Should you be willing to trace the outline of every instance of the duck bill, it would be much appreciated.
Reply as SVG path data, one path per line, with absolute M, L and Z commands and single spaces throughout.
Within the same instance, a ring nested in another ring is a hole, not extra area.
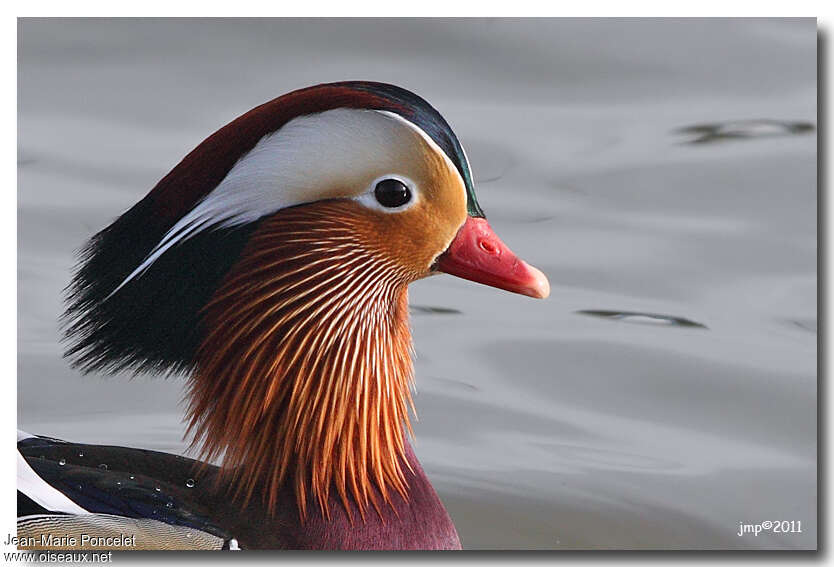
M 475 282 L 535 298 L 547 298 L 550 292 L 550 287 L 546 276 L 539 270 L 520 259 L 498 238 L 485 219 L 468 216 L 466 221 L 448 248 L 437 260 L 437 269 L 442 272 Z

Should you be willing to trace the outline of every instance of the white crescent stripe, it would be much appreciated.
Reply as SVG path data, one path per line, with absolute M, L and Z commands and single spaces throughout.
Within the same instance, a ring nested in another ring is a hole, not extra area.
M 18 443 L 23 440 L 31 438 L 34 438 L 35 436 L 19 429 L 17 431 L 17 441 Z
M 36 503 L 46 509 L 55 512 L 62 512 L 72 514 L 91 514 L 55 488 L 50 485 L 39 476 L 26 461 L 20 452 L 17 452 L 17 486 L 19 490 Z

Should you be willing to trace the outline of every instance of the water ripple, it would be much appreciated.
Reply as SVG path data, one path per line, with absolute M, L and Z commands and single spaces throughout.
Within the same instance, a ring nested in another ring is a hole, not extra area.
M 705 325 L 685 318 L 669 315 L 641 312 L 602 310 L 579 310 L 574 313 L 585 315 L 627 322 L 637 324 L 699 328 L 708 329 Z
M 462 314 L 462 311 L 452 308 L 434 306 L 414 305 L 410 305 L 410 310 L 412 314 L 431 315 L 451 315 Z
M 815 124 L 802 121 L 785 121 L 769 119 L 753 119 L 745 120 L 697 124 L 677 129 L 676 133 L 690 137 L 683 143 L 690 144 L 703 144 L 721 142 L 729 140 L 738 140 L 806 134 L 815 131 Z

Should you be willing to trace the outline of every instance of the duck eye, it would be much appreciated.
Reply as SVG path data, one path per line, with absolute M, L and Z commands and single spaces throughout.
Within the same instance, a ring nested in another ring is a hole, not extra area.
M 402 181 L 392 178 L 388 178 L 377 183 L 374 192 L 376 200 L 385 207 L 392 208 L 399 207 L 407 203 L 411 200 L 412 196 L 411 190 Z

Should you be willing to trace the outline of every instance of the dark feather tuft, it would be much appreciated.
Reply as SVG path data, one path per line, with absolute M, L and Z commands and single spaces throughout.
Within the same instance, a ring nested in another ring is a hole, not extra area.
M 240 253 L 256 223 L 236 228 L 203 232 L 174 247 L 156 261 L 144 274 L 131 280 L 114 294 L 110 295 L 147 255 L 160 239 L 164 231 L 154 228 L 143 200 L 105 229 L 94 236 L 82 251 L 73 279 L 66 291 L 68 307 L 63 317 L 65 338 L 69 345 L 65 354 L 73 360 L 73 366 L 86 372 L 131 370 L 135 372 L 174 373 L 190 369 L 199 338 L 200 312 Z

